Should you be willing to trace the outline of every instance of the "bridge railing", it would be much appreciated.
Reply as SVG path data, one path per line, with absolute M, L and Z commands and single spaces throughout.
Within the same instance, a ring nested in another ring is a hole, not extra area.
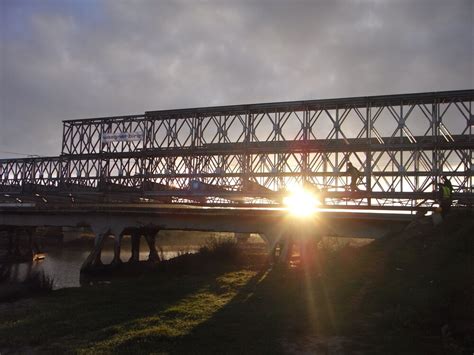
M 77 186 L 100 188 L 105 183 L 145 190 L 145 182 L 180 189 L 189 189 L 191 180 L 198 180 L 208 184 L 230 188 L 242 185 L 243 181 L 250 180 L 276 192 L 293 184 L 309 183 L 320 189 L 336 191 L 346 189 L 350 179 L 345 169 L 345 159 L 349 158 L 355 163 L 359 157 L 362 166 L 361 189 L 377 192 L 433 192 L 436 175 L 448 175 L 455 186 L 455 191 L 471 192 L 473 184 L 473 172 L 467 158 L 454 163 L 448 159 L 444 159 L 443 170 L 434 173 L 435 166 L 431 163 L 432 150 L 402 151 L 407 156 L 403 166 L 393 163 L 390 151 L 371 151 L 373 171 L 368 172 L 365 165 L 367 152 L 336 153 L 326 152 L 315 152 L 236 154 L 187 155 L 147 157 L 127 156 L 116 157 L 95 155 L 88 158 L 78 157 L 60 157 L 0 160 L 0 180 L 2 189 L 11 191 L 13 187 L 23 191 L 30 189 L 32 185 L 56 187 L 66 191 L 74 190 Z M 449 154 L 449 150 L 438 151 L 438 155 Z M 469 154 L 469 149 L 462 149 L 463 154 Z M 384 161 L 383 152 L 390 158 Z

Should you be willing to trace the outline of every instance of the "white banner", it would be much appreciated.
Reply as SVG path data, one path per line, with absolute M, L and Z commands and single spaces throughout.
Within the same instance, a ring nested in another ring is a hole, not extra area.
M 102 138 L 101 136 L 102 143 L 118 142 L 125 141 L 139 141 L 143 139 L 143 131 L 139 131 L 135 132 L 126 132 L 106 133 L 102 133 Z

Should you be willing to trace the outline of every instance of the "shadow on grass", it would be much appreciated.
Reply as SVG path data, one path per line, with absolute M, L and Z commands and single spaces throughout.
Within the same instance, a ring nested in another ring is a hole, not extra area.
M 138 352 L 197 353 L 288 353 L 287 341 L 302 339 L 337 338 L 347 341 L 347 349 L 361 348 L 363 353 L 471 353 L 472 344 L 472 289 L 473 221 L 470 215 L 457 217 L 439 226 L 429 226 L 426 230 L 417 226 L 360 249 L 342 248 L 333 253 L 327 251 L 315 258 L 324 268 L 302 269 L 269 269 L 256 275 L 227 303 L 207 319 L 192 327 L 185 334 L 168 336 L 161 334 L 136 335 L 117 345 L 114 350 L 120 353 Z
M 91 344 L 104 342 L 113 337 L 118 337 L 122 334 L 128 335 L 143 328 L 143 325 L 157 326 L 164 313 L 168 318 L 172 316 L 173 306 L 204 289 L 212 289 L 216 290 L 221 286 L 215 281 L 227 273 L 241 269 L 241 266 L 221 265 L 208 261 L 206 266 L 198 271 L 158 272 L 152 275 L 142 275 L 137 279 L 122 280 L 108 284 L 80 289 L 65 289 L 56 291 L 48 297 L 37 299 L 31 307 L 11 309 L 6 313 L 0 308 L 0 348 L 23 346 L 27 344 L 43 351 L 59 351 L 86 348 Z
M 334 330 L 334 324 L 326 307 L 315 306 L 314 302 L 324 304 L 321 300 L 323 296 L 320 291 L 321 285 L 313 284 L 310 291 L 305 283 L 304 273 L 300 270 L 295 270 L 284 268 L 271 268 L 265 267 L 248 281 L 230 301 L 207 319 L 194 327 L 186 334 L 181 336 L 168 336 L 148 334 L 143 336 L 135 336 L 120 344 L 114 351 L 120 353 L 141 352 L 139 353 L 162 352 L 175 354 L 192 353 L 280 353 L 284 352 L 282 345 L 283 339 L 301 334 L 308 334 L 308 330 L 320 334 L 331 334 Z

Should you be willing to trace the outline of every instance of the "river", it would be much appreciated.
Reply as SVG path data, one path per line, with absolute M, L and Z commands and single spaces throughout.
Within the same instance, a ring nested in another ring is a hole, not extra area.
M 45 259 L 39 261 L 11 264 L 7 266 L 3 264 L 4 271 L 7 275 L 8 279 L 14 281 L 23 281 L 29 273 L 42 272 L 54 281 L 53 288 L 58 289 L 70 287 L 77 287 L 81 286 L 80 279 L 80 269 L 82 264 L 90 252 L 90 247 L 76 247 L 60 247 L 48 248 Z M 196 247 L 185 248 L 181 247 L 179 249 L 167 248 L 166 251 L 160 252 L 160 257 L 165 260 L 172 258 L 184 252 L 196 252 Z M 106 249 L 102 251 L 102 263 L 107 264 L 113 260 L 113 249 Z M 146 260 L 148 256 L 149 251 L 144 248 L 140 252 L 140 260 Z M 130 251 L 125 249 L 122 253 L 121 260 L 126 261 L 130 256 Z

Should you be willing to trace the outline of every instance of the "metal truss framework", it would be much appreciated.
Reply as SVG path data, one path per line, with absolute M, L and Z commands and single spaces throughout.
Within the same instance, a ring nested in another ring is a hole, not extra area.
M 472 198 L 474 183 L 474 90 L 289 102 L 146 112 L 141 115 L 63 121 L 62 155 L 57 157 L 0 160 L 0 189 L 7 197 L 28 194 L 47 200 L 44 196 L 67 196 L 72 199 L 115 201 L 141 201 L 213 204 L 239 204 L 264 205 L 279 202 L 282 194 L 289 186 L 297 184 L 309 186 L 320 192 L 326 205 L 353 207 L 409 207 L 432 204 L 434 197 L 435 185 L 443 174 L 449 176 L 455 188 L 455 196 Z M 349 192 L 346 165 L 349 160 L 362 173 L 362 192 Z M 133 140 L 104 141 L 104 134 L 133 133 L 140 138 Z

